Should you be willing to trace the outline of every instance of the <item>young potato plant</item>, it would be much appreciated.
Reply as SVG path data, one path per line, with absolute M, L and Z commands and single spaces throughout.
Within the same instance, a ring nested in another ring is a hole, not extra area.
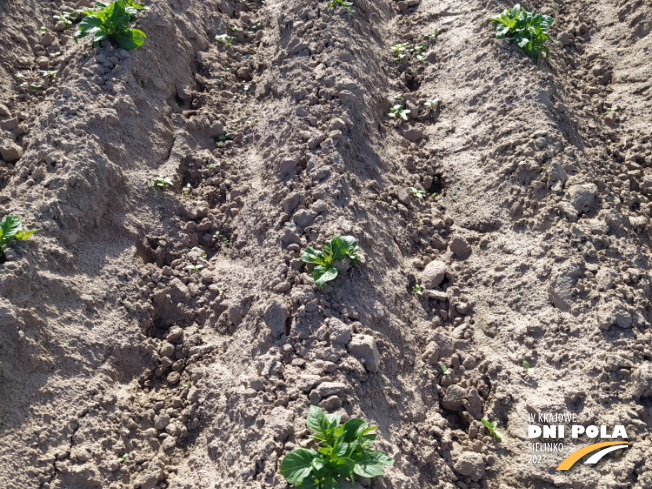
M 322 251 L 318 251 L 310 247 L 305 248 L 301 256 L 301 260 L 306 263 L 315 264 L 313 271 L 313 278 L 316 285 L 320 288 L 337 277 L 340 271 L 335 265 L 335 262 L 348 259 L 351 266 L 355 266 L 359 259 L 357 241 L 351 236 L 340 236 L 333 233 L 332 238 L 325 243 L 322 247 Z
M 130 28 L 131 19 L 138 14 L 140 10 L 149 9 L 145 5 L 137 3 L 132 0 L 118 0 L 108 5 L 97 1 L 98 10 L 89 9 L 85 11 L 87 15 L 80 23 L 77 32 L 73 35 L 76 43 L 79 39 L 90 35 L 93 39 L 93 46 L 98 47 L 100 42 L 106 40 L 117 42 L 123 49 L 130 50 L 138 48 L 144 43 L 146 36 L 143 31 Z
M 353 3 L 349 1 L 341 0 L 333 0 L 329 2 L 329 7 L 333 7 L 340 6 L 346 7 L 350 14 L 355 14 L 355 12 L 353 8 Z
M 18 216 L 5 216 L 0 223 L 0 258 L 4 258 L 4 251 L 9 243 L 13 241 L 25 241 L 33 234 L 40 230 L 23 230 L 22 223 L 22 219 Z
M 553 18 L 546 15 L 538 14 L 534 11 L 528 12 L 517 3 L 512 9 L 506 9 L 500 14 L 491 18 L 490 20 L 497 23 L 496 28 L 496 36 L 499 40 L 505 38 L 517 44 L 526 54 L 534 59 L 538 63 L 542 57 L 542 52 L 549 56 L 549 49 L 545 46 L 546 40 L 551 39 L 547 32 L 553 22 Z
M 405 56 L 407 56 L 408 49 L 410 45 L 409 43 L 403 43 L 392 46 L 391 49 L 396 56 L 397 61 L 401 61 Z
M 436 29 L 435 29 L 432 34 L 422 34 L 422 37 L 430 41 L 435 40 L 438 34 L 438 30 Z
M 369 427 L 362 419 L 354 418 L 340 426 L 340 416 L 336 414 L 325 414 L 319 407 L 311 406 L 308 413 L 306 423 L 309 429 L 315 433 L 309 436 L 318 442 L 318 450 L 298 448 L 286 455 L 281 464 L 280 471 L 288 483 L 302 489 L 337 489 L 341 487 L 340 482 L 348 479 L 355 484 L 355 476 L 371 478 L 385 474 L 384 466 L 391 466 L 395 463 L 392 458 L 379 451 L 369 450 L 370 446 L 378 435 L 370 433 L 378 428 L 378 426 Z
M 216 41 L 227 46 L 231 46 L 235 38 L 226 34 L 221 34 L 223 35 L 216 35 L 215 40 L 216 38 Z
M 429 112 L 433 112 L 438 107 L 440 102 L 438 98 L 434 98 L 436 99 L 427 100 L 424 104 L 424 105 L 427 109 Z
M 426 199 L 427 197 L 427 192 L 423 190 L 419 190 L 411 186 L 410 191 L 411 195 L 418 200 Z
M 503 436 L 496 429 L 497 425 L 497 421 L 491 422 L 482 417 L 481 421 L 483 425 L 487 428 L 491 435 L 498 439 L 498 440 L 502 440 Z
M 404 58 L 409 54 L 415 54 L 416 59 L 420 62 L 424 62 L 426 60 L 426 56 L 423 54 L 427 49 L 427 45 L 421 42 L 412 47 L 409 42 L 405 42 L 392 46 L 391 49 L 396 58 L 397 61 L 400 61 Z
M 174 185 L 172 180 L 167 177 L 156 177 L 149 182 L 148 186 L 155 189 L 160 190 L 164 190 L 168 187 L 172 187 Z
M 404 108 L 403 104 L 398 104 L 391 107 L 390 111 L 387 115 L 391 118 L 396 119 L 400 119 L 404 121 L 408 121 L 408 115 L 411 111 Z
M 53 15 L 54 19 L 58 21 L 62 21 L 64 24 L 64 30 L 66 30 L 72 26 L 80 17 L 80 15 L 84 10 L 76 10 L 71 12 L 64 12 L 59 15 Z

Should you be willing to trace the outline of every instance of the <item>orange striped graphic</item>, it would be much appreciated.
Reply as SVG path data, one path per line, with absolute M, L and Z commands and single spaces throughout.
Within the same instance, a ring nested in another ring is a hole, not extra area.
M 567 470 L 571 468 L 577 461 L 585 455 L 601 448 L 610 446 L 615 445 L 627 445 L 628 442 L 624 441 L 618 441 L 614 442 L 606 442 L 594 444 L 580 449 L 574 452 L 570 455 L 558 466 L 556 470 Z

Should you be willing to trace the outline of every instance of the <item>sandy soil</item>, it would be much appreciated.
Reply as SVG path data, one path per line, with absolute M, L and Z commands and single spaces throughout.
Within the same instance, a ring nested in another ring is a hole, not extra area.
M 29 228 L 42 228 L 31 240 L 11 246 L 0 273 L 0 487 L 14 489 L 286 488 L 278 468 L 285 453 L 305 443 L 305 414 L 311 404 L 380 425 L 377 447 L 397 459 L 387 475 L 361 484 L 374 489 L 565 488 L 643 489 L 652 487 L 652 335 L 651 216 L 652 210 L 652 6 L 645 0 L 530 1 L 523 5 L 554 16 L 550 58 L 538 67 L 515 46 L 495 38 L 489 17 L 512 4 L 494 0 L 354 0 L 355 15 L 316 0 L 152 0 L 137 24 L 149 35 L 143 47 L 131 53 L 107 44 L 93 49 L 87 39 L 77 44 L 52 16 L 92 2 L 0 1 L 0 215 L 20 215 Z M 526 432 L 530 414 L 573 412 L 583 424 L 625 425 L 631 445 L 595 466 L 580 464 L 567 473 L 554 470 L 582 442 L 568 440 L 563 452 L 547 454 L 547 463 L 531 463 Z M 334 232 L 355 235 L 362 252 L 361 264 L 319 291 L 298 255 L 305 246 L 318 246 Z M 426 44 L 424 62 L 411 55 L 397 62 L 390 47 L 405 42 Z M 398 93 L 412 113 L 405 124 L 386 117 Z M 496 421 L 505 438 L 498 443 L 481 425 L 481 417 Z M 147 187 L 159 175 L 173 179 L 173 187 L 161 192 Z M 420 200 L 409 195 L 411 186 L 437 195 Z M 19 88 L 18 72 L 41 89 Z M 214 41 L 223 33 L 235 37 L 231 46 Z M 436 97 L 441 103 L 431 112 L 423 104 Z M 38 70 L 59 71 L 48 80 Z

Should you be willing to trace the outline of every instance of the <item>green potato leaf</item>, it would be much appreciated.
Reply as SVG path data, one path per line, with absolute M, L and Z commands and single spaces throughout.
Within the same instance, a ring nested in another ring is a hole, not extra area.
M 367 427 L 366 422 L 359 418 L 353 418 L 348 421 L 344 424 L 342 428 L 341 439 L 346 443 L 350 443 L 356 439 Z
M 325 263 L 324 256 L 323 252 L 314 249 L 308 246 L 303 252 L 301 256 L 301 260 L 307 263 L 310 263 L 324 265 Z
M 339 269 L 336 267 L 327 268 L 323 266 L 317 266 L 313 271 L 313 277 L 316 285 L 320 288 L 324 286 L 328 282 L 333 280 L 337 277 L 339 273 Z
M 383 465 L 388 466 L 393 466 L 395 462 L 394 459 L 386 455 L 379 451 L 371 451 L 370 454 L 374 459 Z
M 2 232 L 2 236 L 9 238 L 13 237 L 22 230 L 22 219 L 18 216 L 6 216 L 0 223 L 0 229 Z
M 325 479 L 321 482 L 321 489 L 340 489 L 341 487 L 337 479 L 337 478 L 331 476 Z
M 292 451 L 283 459 L 280 470 L 282 474 L 290 484 L 300 484 L 305 478 L 309 476 L 313 470 L 312 462 L 318 455 L 316 451 L 300 448 Z
M 119 33 L 114 37 L 120 46 L 127 50 L 131 50 L 135 49 L 139 47 L 145 42 L 146 36 L 144 32 L 140 30 L 136 29 L 129 29 Z
M 30 236 L 39 231 L 41 230 L 39 229 L 34 229 L 36 230 L 22 231 L 19 232 L 15 235 L 17 240 L 21 240 L 23 241 L 27 240 Z
M 383 475 L 385 474 L 384 466 L 375 457 L 368 453 L 366 453 L 356 461 L 354 468 L 354 473 L 362 477 L 370 478 Z
M 320 489 L 319 481 L 315 476 L 311 475 L 307 477 L 301 482 L 295 486 L 301 489 Z
M 18 216 L 5 216 L 0 222 L 0 257 L 4 256 L 4 250 L 11 241 L 26 241 L 30 236 L 39 231 L 39 229 L 29 230 L 23 230 L 22 219 Z
M 326 432 L 326 419 L 325 414 L 322 409 L 316 406 L 310 406 L 306 421 L 308 428 L 315 432 L 325 436 Z

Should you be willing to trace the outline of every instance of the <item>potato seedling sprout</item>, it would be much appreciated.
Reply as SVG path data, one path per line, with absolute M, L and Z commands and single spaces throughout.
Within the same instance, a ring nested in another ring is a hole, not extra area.
M 483 425 L 487 428 L 491 435 L 498 439 L 498 440 L 502 440 L 503 436 L 497 430 L 496 432 L 497 423 L 496 421 L 492 422 L 490 422 L 484 418 L 482 418 L 481 421 Z
M 234 37 L 224 34 L 222 35 L 217 35 L 215 38 L 217 42 L 224 44 L 226 44 L 226 46 L 231 46 L 233 41 L 234 41 Z
M 391 118 L 396 118 L 401 119 L 404 121 L 408 121 L 408 115 L 411 111 L 404 108 L 402 104 L 397 104 L 392 107 L 387 115 Z
M 322 247 L 322 252 L 309 247 L 304 250 L 301 256 L 303 262 L 316 265 L 313 270 L 313 278 L 316 284 L 319 288 L 323 287 L 326 283 L 335 279 L 341 271 L 336 265 L 335 267 L 335 262 L 347 259 L 352 266 L 356 265 L 359 259 L 357 241 L 351 236 L 341 236 L 333 233 L 332 237 Z
M 416 294 L 420 296 L 423 295 L 424 289 L 418 284 L 416 284 L 413 289 L 413 290 Z
M 87 15 L 80 23 L 74 35 L 75 43 L 79 39 L 91 35 L 93 47 L 98 47 L 101 41 L 107 40 L 115 42 L 128 51 L 141 47 L 147 37 L 143 31 L 131 28 L 130 23 L 133 17 L 137 15 L 139 11 L 149 9 L 145 5 L 137 3 L 133 0 L 118 0 L 107 5 L 101 2 L 95 2 L 99 9 L 89 9 L 84 11 Z
M 528 361 L 524 360 L 523 362 L 523 366 L 526 370 L 530 369 L 530 365 Z
M 391 49 L 394 53 L 396 55 L 397 61 L 401 61 L 407 54 L 407 50 L 408 50 L 410 44 L 408 43 L 403 43 L 392 46 Z
M 353 3 L 349 1 L 343 0 L 333 0 L 328 3 L 329 7 L 333 7 L 340 6 L 346 7 L 350 14 L 355 14 L 355 12 L 353 8 Z
M 149 187 L 154 188 L 160 190 L 165 190 L 165 188 L 169 186 L 173 186 L 173 183 L 171 179 L 167 177 L 156 177 L 149 182 Z
M 18 216 L 5 216 L 0 222 L 0 258 L 4 258 L 4 251 L 9 243 L 13 241 L 25 241 L 33 234 L 39 231 L 41 229 L 31 230 L 23 230 L 22 223 L 22 219 Z
M 284 457 L 281 463 L 280 471 L 289 484 L 308 489 L 337 489 L 341 487 L 340 482 L 349 479 L 351 483 L 355 483 L 355 477 L 371 478 L 385 474 L 384 466 L 391 466 L 395 463 L 392 458 L 379 451 L 369 450 L 377 435 L 372 433 L 378 426 L 369 427 L 361 418 L 353 418 L 340 426 L 341 420 L 339 414 L 325 414 L 319 407 L 311 406 L 307 416 L 306 424 L 313 434 L 309 436 L 317 442 L 316 450 L 303 448 L 294 449 Z
M 436 99 L 427 100 L 424 104 L 424 105 L 428 110 L 430 112 L 434 111 L 439 105 L 440 102 L 438 98 L 434 98 Z
M 551 39 L 547 31 L 554 21 L 552 17 L 545 15 L 539 14 L 534 11 L 528 12 L 517 3 L 512 9 L 506 9 L 500 14 L 489 19 L 497 23 L 496 28 L 496 36 L 499 40 L 505 38 L 519 46 L 526 54 L 534 59 L 538 63 L 542 57 L 542 52 L 549 56 L 549 49 L 545 46 L 546 40 Z
M 410 191 L 411 195 L 415 198 L 421 200 L 421 199 L 425 199 L 427 196 L 427 192 L 423 190 L 417 190 L 416 188 L 412 187 L 411 186 Z

